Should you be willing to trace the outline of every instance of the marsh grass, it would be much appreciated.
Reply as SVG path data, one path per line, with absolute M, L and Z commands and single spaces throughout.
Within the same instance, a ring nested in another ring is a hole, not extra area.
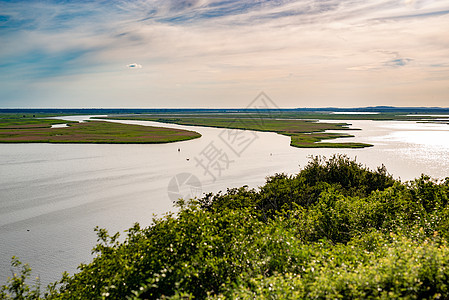
M 129 143 L 165 143 L 188 140 L 201 137 L 200 134 L 192 131 L 146 126 L 123 124 L 101 121 L 92 121 L 80 123 L 49 119 L 36 119 L 6 118 L 0 120 L 0 143 Z M 69 127 L 63 128 L 51 128 L 51 125 L 67 123 Z
M 324 123 L 311 120 L 278 119 L 262 118 L 258 116 L 241 116 L 237 117 L 230 115 L 227 117 L 207 116 L 187 117 L 178 116 L 174 118 L 167 117 L 161 118 L 156 118 L 145 116 L 129 115 L 131 116 L 111 116 L 110 119 L 134 120 L 143 120 L 184 125 L 212 127 L 219 128 L 226 128 L 270 132 L 274 132 L 291 137 L 291 146 L 303 148 L 361 148 L 370 147 L 373 145 L 362 143 L 346 143 L 342 142 L 338 143 L 325 143 L 321 141 L 325 140 L 349 137 L 354 137 L 345 133 L 327 133 L 326 130 L 341 130 L 350 131 L 355 129 L 348 128 L 349 124 L 345 123 Z

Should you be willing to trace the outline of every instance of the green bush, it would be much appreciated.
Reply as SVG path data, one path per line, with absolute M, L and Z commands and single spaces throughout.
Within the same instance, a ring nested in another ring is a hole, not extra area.
M 159 219 L 154 219 L 151 226 L 142 228 L 137 224 L 126 232 L 126 240 L 118 242 L 119 234 L 110 236 L 105 229 L 97 229 L 98 243 L 92 251 L 96 256 L 91 263 L 80 265 L 79 272 L 71 276 L 65 275 L 41 294 L 39 286 L 29 287 L 25 282 L 31 271 L 26 266 L 0 290 L 1 297 L 8 299 L 169 299 L 263 299 L 330 298 L 361 299 L 394 298 L 417 299 L 449 299 L 449 248 L 447 242 L 449 235 L 449 179 L 437 181 L 425 176 L 407 183 L 394 180 L 383 167 L 373 172 L 344 156 L 335 156 L 328 160 L 314 158 L 296 177 L 280 174 L 267 178 L 266 184 L 257 190 L 244 187 L 216 194 L 209 194 L 200 199 L 178 201 L 179 213 L 170 213 Z M 14 267 L 21 267 L 20 261 L 13 260 Z

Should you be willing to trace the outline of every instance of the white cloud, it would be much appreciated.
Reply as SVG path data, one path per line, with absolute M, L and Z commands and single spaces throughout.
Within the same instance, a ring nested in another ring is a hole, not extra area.
M 381 0 L 373 2 L 358 0 L 304 0 L 300 1 L 286 0 L 269 1 L 263 0 L 220 1 L 216 0 L 129 0 L 86 2 L 68 5 L 64 2 L 38 1 L 29 8 L 27 2 L 3 4 L 2 13 L 32 26 L 17 29 L 11 22 L 2 28 L 4 47 L 0 47 L 0 60 L 4 65 L 10 61 L 33 61 L 21 64 L 20 71 L 25 73 L 26 69 L 39 63 L 39 53 L 46 53 L 46 64 L 52 56 L 70 59 L 70 63 L 60 62 L 71 78 L 55 81 L 48 73 L 29 85 L 30 94 L 33 86 L 48 82 L 60 84 L 60 94 L 74 94 L 63 91 L 71 88 L 75 91 L 88 90 L 93 99 L 115 99 L 120 104 L 120 95 L 126 95 L 128 90 L 135 94 L 133 106 L 176 106 L 181 101 L 192 101 L 181 106 L 213 106 L 209 99 L 222 99 L 221 106 L 237 107 L 262 89 L 278 97 L 279 106 L 295 106 L 296 99 L 307 99 L 316 106 L 334 104 L 336 98 L 349 107 L 352 100 L 365 98 L 375 102 L 379 91 L 389 91 L 391 97 L 383 96 L 381 101 L 400 100 L 421 95 L 430 89 L 426 78 L 449 78 L 448 71 L 429 66 L 448 62 L 449 39 L 446 30 L 449 26 L 449 14 L 422 15 L 421 12 L 449 10 L 448 0 L 407 0 L 399 1 Z M 447 82 L 441 81 L 441 87 L 432 86 L 435 104 L 447 102 Z M 130 76 L 117 69 L 117 64 L 132 69 L 145 69 L 138 72 L 139 76 Z M 1 76 L 0 91 L 9 85 L 10 76 Z M 24 75 L 13 67 L 1 73 Z M 391 89 L 396 82 L 398 86 L 410 85 L 410 89 Z M 113 89 L 103 89 L 102 85 L 110 86 L 113 81 Z M 68 72 L 76 66 L 78 72 Z M 140 63 L 130 63 L 130 58 Z M 100 77 L 105 79 L 94 84 Z M 30 53 L 36 55 L 31 60 Z

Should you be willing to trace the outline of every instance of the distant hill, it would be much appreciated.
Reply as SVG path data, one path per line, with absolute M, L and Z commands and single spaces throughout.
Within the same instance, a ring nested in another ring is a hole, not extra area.
M 391 113 L 449 113 L 449 108 L 435 107 L 405 107 L 383 106 L 368 106 L 370 107 L 346 108 L 329 107 L 325 108 L 300 108 L 294 109 L 295 111 L 312 112 L 368 112 Z
M 98 114 L 134 114 L 157 113 L 226 113 L 259 112 L 264 111 L 268 112 L 272 111 L 285 112 L 321 112 L 325 113 L 332 112 L 369 112 L 388 113 L 433 114 L 438 113 L 449 114 L 449 108 L 435 107 L 404 107 L 382 106 L 371 106 L 367 107 L 345 108 L 332 107 L 320 108 L 284 108 L 268 109 L 242 108 L 224 109 L 184 108 L 176 109 L 172 108 L 158 109 L 144 108 L 140 109 L 120 108 L 86 108 L 82 109 L 68 108 L 8 108 L 0 109 L 0 113 L 25 114 L 35 113 L 36 114 L 62 114 L 66 115 L 75 114 L 83 114 L 87 115 Z

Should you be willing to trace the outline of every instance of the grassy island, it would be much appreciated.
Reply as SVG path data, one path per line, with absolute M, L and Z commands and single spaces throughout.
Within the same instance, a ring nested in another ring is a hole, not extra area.
M 405 183 L 396 180 L 381 166 L 374 172 L 342 155 L 326 160 L 316 157 L 295 176 L 277 174 L 268 178 L 265 184 L 256 190 L 245 187 L 230 189 L 223 193 L 209 194 L 200 199 L 177 201 L 178 211 L 154 220 L 150 227 L 142 228 L 137 224 L 126 232 L 126 238 L 120 242 L 119 234 L 109 235 L 106 230 L 97 228 L 98 243 L 93 250 L 95 257 L 90 263 L 80 265 L 78 274 L 63 276 L 60 282 L 51 285 L 44 291 L 27 285 L 26 279 L 30 274 L 30 268 L 13 258 L 13 267 L 16 273 L 0 290 L 0 298 L 5 299 L 449 299 L 449 179 L 434 180 L 424 175 L 415 180 Z
M 324 123 L 313 120 L 281 119 L 274 119 L 261 116 L 256 117 L 249 115 L 237 116 L 229 113 L 226 117 L 214 115 L 199 115 L 194 117 L 184 116 L 179 116 L 173 117 L 167 116 L 161 117 L 133 115 L 121 116 L 120 115 L 108 117 L 110 119 L 135 120 L 144 120 L 185 125 L 212 127 L 274 132 L 292 137 L 290 146 L 304 148 L 360 148 L 371 147 L 372 145 L 364 143 L 328 143 L 321 141 L 331 139 L 352 137 L 354 136 L 344 133 L 328 133 L 327 130 L 344 130 L 348 131 L 357 129 L 351 129 L 347 127 L 351 124 L 343 123 Z
M 184 130 L 145 126 L 124 124 L 100 121 L 92 121 L 80 123 L 64 121 L 52 119 L 40 119 L 0 118 L 0 143 L 87 143 L 109 143 L 113 144 L 122 143 L 140 143 L 144 144 L 161 143 L 165 143 L 188 140 L 202 136 L 196 132 Z M 59 128 L 51 128 L 57 124 L 67 124 L 67 127 Z

